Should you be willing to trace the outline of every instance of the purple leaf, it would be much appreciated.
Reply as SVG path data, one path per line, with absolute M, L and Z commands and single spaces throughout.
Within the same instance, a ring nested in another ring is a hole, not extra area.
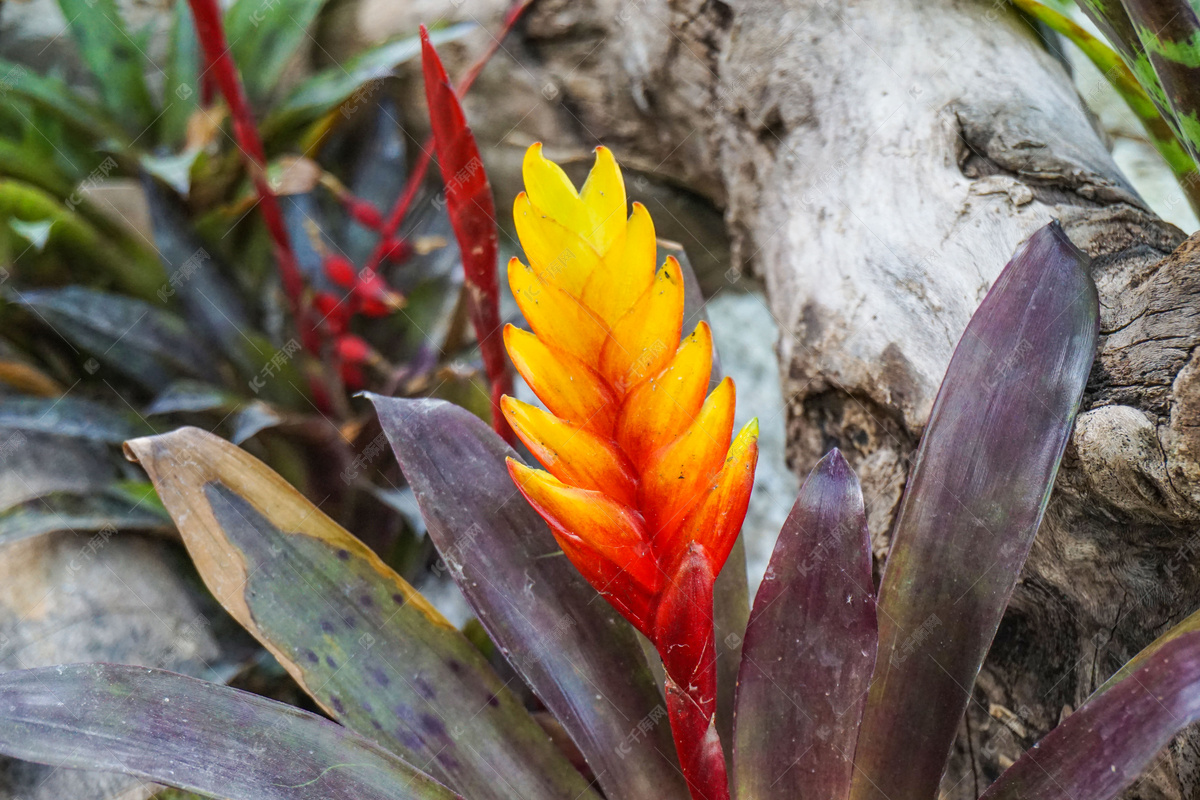
M 1107 800 L 1133 784 L 1162 749 L 1183 727 L 1200 720 L 1200 633 L 1190 632 L 1163 644 L 1139 669 L 1084 705 L 1029 750 L 985 792 L 980 800 Z
M 780 533 L 766 573 L 755 599 L 743 646 L 736 701 L 734 779 L 737 796 L 765 800 L 811 796 L 831 800 L 843 800 L 848 795 L 853 769 L 853 755 L 878 643 L 870 542 L 859 481 L 837 449 L 824 456 L 810 473 Z
M 450 800 L 458 796 L 390 752 L 340 726 L 305 711 L 255 695 L 165 671 L 118 665 L 81 664 L 16 671 L 0 675 L 0 752 L 7 756 L 62 767 L 123 773 L 189 791 L 236 800 Z
M 367 395 L 375 404 L 380 422 L 414 491 L 431 536 L 449 570 L 494 641 L 575 741 L 609 797 L 687 797 L 662 707 L 663 701 L 631 627 L 594 591 L 566 559 L 541 518 L 517 492 L 505 466 L 505 457 L 517 455 L 480 419 L 458 406 L 435 400 L 407 400 Z
M 853 798 L 934 798 L 977 674 L 1000 621 L 1043 514 L 1092 361 L 1098 330 L 1098 302 L 1095 288 L 1086 271 L 1087 257 L 1073 247 L 1057 223 L 1050 223 L 1022 245 L 997 280 L 968 325 L 954 353 L 933 408 L 895 524 L 892 547 L 879 595 L 880 650 L 858 744 Z

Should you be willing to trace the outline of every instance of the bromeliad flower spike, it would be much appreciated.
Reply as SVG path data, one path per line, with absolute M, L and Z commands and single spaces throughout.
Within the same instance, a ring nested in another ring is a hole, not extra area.
M 714 725 L 716 682 L 712 611 L 713 584 L 733 545 L 746 512 L 757 456 L 757 421 L 751 421 L 732 441 L 735 387 L 727 377 L 706 397 L 712 369 L 712 335 L 705 321 L 683 337 L 684 281 L 679 263 L 671 256 L 655 271 L 656 243 L 652 219 L 644 206 L 635 202 L 628 217 L 624 181 L 610 150 L 599 146 L 593 168 L 580 191 L 535 143 L 523 161 L 526 189 L 514 202 L 516 228 L 530 265 L 513 258 L 508 265 L 509 284 L 533 333 L 507 326 L 504 341 L 517 369 L 549 412 L 505 396 L 501 407 L 509 423 L 547 471 L 534 470 L 510 458 L 509 471 L 524 496 L 547 521 L 567 557 L 606 599 L 657 646 L 666 671 L 668 711 L 682 766 L 694 796 L 714 800 L 728 796 L 724 759 Z

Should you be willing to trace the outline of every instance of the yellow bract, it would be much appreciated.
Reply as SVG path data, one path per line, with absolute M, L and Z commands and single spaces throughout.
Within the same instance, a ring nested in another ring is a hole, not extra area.
M 598 147 L 592 171 L 579 192 L 559 166 L 545 159 L 539 143 L 528 149 L 523 165 L 526 190 L 514 202 L 514 220 L 529 266 L 514 258 L 507 269 L 510 286 L 533 334 L 508 326 L 503 337 L 516 368 L 549 412 L 506 397 L 501 407 L 510 425 L 549 474 L 509 461 L 515 484 L 549 524 L 568 559 L 638 627 L 648 632 L 658 594 L 688 548 L 703 551 L 715 575 L 723 563 L 745 516 L 757 454 L 757 423 L 748 424 L 731 445 L 735 392 L 732 380 L 724 379 L 706 399 L 713 358 L 711 330 L 703 321 L 681 342 L 685 291 L 683 269 L 671 256 L 657 270 L 654 226 L 647 208 L 636 202 L 628 213 L 623 177 L 609 149 Z

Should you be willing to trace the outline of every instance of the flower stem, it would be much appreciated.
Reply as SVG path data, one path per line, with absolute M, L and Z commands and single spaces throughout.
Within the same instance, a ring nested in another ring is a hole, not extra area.
M 729 800 L 728 778 L 723 749 L 715 726 L 717 679 L 713 618 L 713 594 L 715 576 L 702 545 L 691 544 L 663 592 L 654 619 L 654 640 L 665 668 L 667 711 L 682 770 L 694 800 Z
M 217 0 L 188 0 L 195 20 L 197 35 L 204 52 L 204 61 L 207 68 L 203 80 L 213 80 L 225 99 L 230 111 L 235 139 L 241 151 L 260 202 L 262 216 L 270 237 L 284 290 L 302 335 L 314 329 L 303 302 L 303 283 L 278 202 L 267 181 L 265 171 L 266 158 L 261 139 L 242 84 L 227 43 Z

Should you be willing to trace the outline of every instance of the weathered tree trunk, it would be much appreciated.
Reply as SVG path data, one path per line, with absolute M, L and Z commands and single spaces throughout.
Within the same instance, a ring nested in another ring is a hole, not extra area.
M 571 130 L 582 144 L 602 139 L 634 162 L 667 174 L 724 207 L 739 259 L 765 278 L 772 312 L 785 333 L 777 349 L 788 402 L 789 459 L 802 475 L 831 444 L 841 447 L 862 475 L 877 554 L 882 558 L 908 464 L 954 345 L 987 288 L 1022 239 L 1052 218 L 1060 219 L 1074 242 L 1092 255 L 1102 303 L 1102 346 L 1046 520 L 982 673 L 943 790 L 948 798 L 972 797 L 1153 637 L 1200 605 L 1200 357 L 1200 247 L 1149 211 L 1117 170 L 1062 67 L 1007 5 L 943 0 L 740 0 L 541 0 L 531 13 L 515 81 L 553 102 L 535 106 L 522 130 L 547 137 Z M 1200 789 L 1200 755 L 1185 734 L 1133 793 L 1143 797 L 1195 797 Z

